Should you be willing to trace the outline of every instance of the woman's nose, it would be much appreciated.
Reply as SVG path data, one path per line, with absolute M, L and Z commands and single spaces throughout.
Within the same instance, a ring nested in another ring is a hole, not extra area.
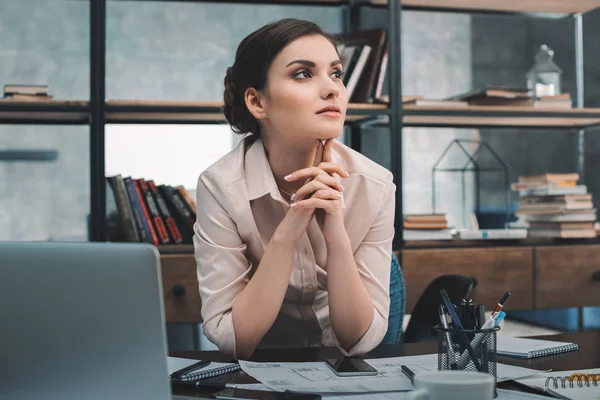
M 335 98 L 339 96 L 340 92 L 340 88 L 339 88 L 338 84 L 331 79 L 331 77 L 327 77 L 324 81 L 322 91 L 322 98 L 326 99 L 331 97 Z

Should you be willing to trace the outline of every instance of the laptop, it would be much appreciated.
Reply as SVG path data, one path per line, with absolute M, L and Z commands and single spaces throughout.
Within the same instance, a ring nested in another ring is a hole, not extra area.
M 0 399 L 170 399 L 171 395 L 167 367 L 167 350 L 159 255 L 155 247 L 140 243 L 61 243 L 39 242 L 0 242 Z

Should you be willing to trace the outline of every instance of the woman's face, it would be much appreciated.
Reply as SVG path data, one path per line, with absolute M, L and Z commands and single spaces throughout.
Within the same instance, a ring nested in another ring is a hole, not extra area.
M 317 139 L 324 140 L 334 137 L 339 137 L 342 133 L 348 101 L 347 91 L 342 81 L 342 66 L 334 45 L 323 36 L 313 35 L 297 39 L 284 48 L 273 61 L 267 75 L 267 83 L 264 90 L 264 117 L 262 122 L 267 134 L 285 135 L 291 139 Z

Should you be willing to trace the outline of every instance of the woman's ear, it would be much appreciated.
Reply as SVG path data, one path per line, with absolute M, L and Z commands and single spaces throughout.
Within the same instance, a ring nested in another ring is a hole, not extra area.
M 250 113 L 258 120 L 266 118 L 265 105 L 265 100 L 263 96 L 260 92 L 253 88 L 248 88 L 245 92 L 244 96 L 246 106 Z

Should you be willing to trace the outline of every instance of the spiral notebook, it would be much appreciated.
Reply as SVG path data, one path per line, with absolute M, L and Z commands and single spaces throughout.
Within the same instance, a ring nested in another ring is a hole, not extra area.
M 579 346 L 575 343 L 561 342 L 543 340 L 524 338 L 520 338 L 504 336 L 497 336 L 497 354 L 507 356 L 511 356 L 523 358 L 533 358 L 579 350 Z
M 587 370 L 559 371 L 541 374 L 535 378 L 520 379 L 517 382 L 532 388 L 537 389 L 556 398 L 576 400 L 600 400 L 600 369 L 591 369 Z
M 225 363 L 211 362 L 208 366 L 195 370 L 190 371 L 184 375 L 179 376 L 178 379 L 182 381 L 193 381 L 211 378 L 238 371 L 240 370 L 240 365 L 236 363 Z M 174 357 L 168 357 L 168 368 L 169 376 L 175 372 L 194 364 L 198 362 L 198 360 Z

